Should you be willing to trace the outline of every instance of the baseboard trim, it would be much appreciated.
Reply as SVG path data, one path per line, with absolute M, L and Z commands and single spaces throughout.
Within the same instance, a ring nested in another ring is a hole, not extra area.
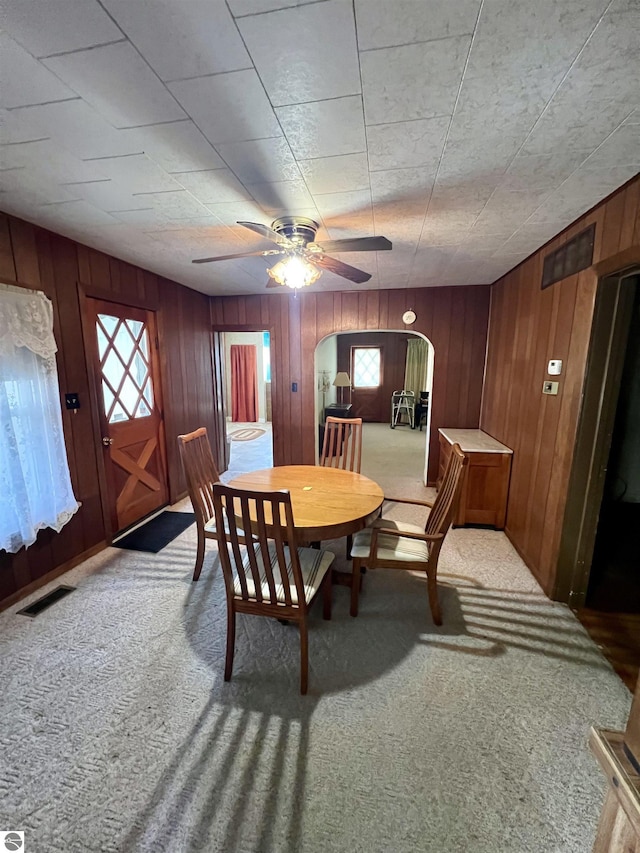
M 107 547 L 107 543 L 103 540 L 75 557 L 69 560 L 7 597 L 0 601 L 0 612 L 4 611 L 55 579 L 74 568 L 86 560 L 100 552 Z

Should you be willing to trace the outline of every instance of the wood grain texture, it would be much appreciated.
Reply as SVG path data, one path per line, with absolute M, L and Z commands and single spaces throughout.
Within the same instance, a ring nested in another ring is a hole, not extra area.
M 438 469 L 438 427 L 477 428 L 479 421 L 489 304 L 489 286 L 469 287 L 314 293 L 211 297 L 211 318 L 214 328 L 223 331 L 241 322 L 240 318 L 261 316 L 257 328 L 270 328 L 272 335 L 272 403 L 274 460 L 276 465 L 314 463 L 315 424 L 314 419 L 315 383 L 313 353 L 317 344 L 328 335 L 358 330 L 407 332 L 400 319 L 409 306 L 415 310 L 418 318 L 409 331 L 423 333 L 434 347 L 434 382 L 431 400 L 431 421 L 429 481 L 435 483 Z M 298 382 L 298 392 L 291 392 L 292 382 Z
M 637 238 L 635 226 L 640 208 L 640 178 L 635 178 L 492 286 L 486 370 L 480 428 L 514 450 L 506 527 L 509 538 L 548 594 L 553 595 L 561 533 L 587 357 L 598 277 L 592 268 L 540 290 L 543 256 L 595 221 L 594 266 L 632 247 Z M 542 395 L 542 383 L 547 377 L 547 363 L 551 358 L 564 360 L 558 396 Z
M 290 491 L 297 540 L 299 544 L 338 538 L 355 533 L 376 517 L 384 499 L 383 491 L 377 483 L 358 473 L 341 469 L 310 465 L 277 467 L 240 475 L 228 483 L 229 487 L 247 489 L 258 492 L 285 490 Z
M 60 533 L 42 530 L 33 546 L 13 556 L 0 551 L 0 600 L 14 601 L 20 590 L 33 590 L 35 584 L 54 576 L 60 567 L 75 564 L 80 556 L 94 552 L 105 540 L 102 498 L 98 473 L 97 412 L 91 394 L 85 352 L 81 311 L 81 291 L 101 297 L 156 310 L 162 359 L 161 374 L 167 442 L 170 495 L 172 502 L 187 490 L 177 449 L 176 436 L 204 425 L 215 436 L 215 405 L 213 388 L 209 300 L 206 296 L 11 216 L 0 215 L 0 277 L 3 282 L 43 290 L 53 303 L 60 393 L 77 392 L 82 404 L 76 415 L 62 408 L 64 434 L 73 488 L 82 507 Z

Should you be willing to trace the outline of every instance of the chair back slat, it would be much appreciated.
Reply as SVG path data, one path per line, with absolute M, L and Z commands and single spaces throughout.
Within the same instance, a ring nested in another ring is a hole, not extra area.
M 206 428 L 202 427 L 188 434 L 178 435 L 178 441 L 179 449 L 187 483 L 187 487 L 197 521 L 200 526 L 207 524 L 214 516 L 213 485 L 219 478 L 219 473 L 216 466 L 207 434 Z
M 340 468 L 344 470 L 360 473 L 362 448 L 362 418 L 336 418 L 330 416 L 326 418 L 323 446 L 320 462 L 320 466 L 327 467 Z
M 443 479 L 432 508 L 428 516 L 425 528 L 425 532 L 432 535 L 445 534 L 450 527 L 458 502 L 462 485 L 462 475 L 464 468 L 468 463 L 468 459 L 461 450 L 460 446 L 456 443 L 452 448 Z
M 288 491 L 262 492 L 233 488 L 217 482 L 213 489 L 220 558 L 227 588 L 234 597 L 262 605 L 267 611 L 283 604 L 289 607 L 306 607 L 302 574 L 299 561 L 290 495 Z M 244 531 L 243 548 L 241 553 L 239 526 Z M 296 588 L 297 605 L 293 599 L 291 586 Z M 234 590 L 236 576 L 240 589 Z M 282 600 L 278 603 L 279 592 Z

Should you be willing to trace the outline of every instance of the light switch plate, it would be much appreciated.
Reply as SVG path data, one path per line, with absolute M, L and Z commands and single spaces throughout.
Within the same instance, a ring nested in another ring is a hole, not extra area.
M 550 360 L 548 363 L 548 369 L 547 371 L 549 375 L 560 375 L 562 371 L 562 364 L 563 364 L 562 360 L 556 360 Z
M 558 394 L 559 383 L 554 381 L 543 381 L 543 394 L 554 395 Z

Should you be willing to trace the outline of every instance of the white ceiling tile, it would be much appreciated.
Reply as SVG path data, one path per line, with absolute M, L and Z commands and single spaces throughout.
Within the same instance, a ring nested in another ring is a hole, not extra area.
M 103 0 L 106 7 L 126 34 L 158 74 L 165 81 L 235 70 L 250 67 L 251 62 L 224 0 L 192 0 L 176 4 L 174 0 Z
M 136 209 L 135 208 L 129 209 L 124 208 L 112 211 L 111 214 L 114 218 L 130 225 L 143 229 L 147 229 L 155 227 L 161 227 L 169 224 L 168 218 L 164 215 L 162 211 L 152 206 Z
M 83 200 L 79 200 L 43 206 L 43 212 L 45 219 L 56 223 L 61 222 L 68 226 L 77 226 L 84 228 L 95 226 L 101 227 L 116 222 L 112 216 Z
M 414 0 L 356 0 L 355 5 L 359 50 L 363 51 L 375 48 L 404 45 L 416 42 L 423 42 L 460 35 L 473 33 L 482 0 L 458 0 L 454 3 L 449 0 L 431 0 L 427 3 Z
M 429 118 L 452 114 L 470 42 L 470 36 L 461 36 L 442 40 L 361 53 L 361 64 L 366 124 L 377 124 L 421 118 Z M 416 85 L 416 81 L 426 81 L 424 85 Z
M 576 102 L 566 96 L 562 91 L 553 99 L 532 130 L 523 146 L 523 153 L 562 157 L 566 151 L 590 153 L 601 144 L 614 129 L 629 116 L 632 105 L 624 99 L 586 103 Z M 597 109 L 592 108 L 597 104 Z
M 2 11 L 2 28 L 36 57 L 42 57 L 54 53 L 69 52 L 122 39 L 123 34 L 95 0 L 27 0 L 3 0 Z
M 419 168 L 407 168 L 373 172 L 370 176 L 373 203 L 379 208 L 387 204 L 402 204 L 404 209 L 413 213 L 423 211 L 429 199 L 433 185 L 433 176 L 426 170 Z
M 168 87 L 212 144 L 281 136 L 281 130 L 272 107 L 254 69 L 170 83 Z
M 326 0 L 326 2 L 299 6 L 295 8 L 239 19 L 238 26 L 273 105 L 278 106 L 351 95 L 360 94 L 360 78 L 352 4 L 347 0 Z
M 81 199 L 107 212 L 111 212 L 115 210 L 142 208 L 146 206 L 144 200 L 133 196 L 129 189 L 110 179 L 85 182 L 68 182 L 62 185 L 77 198 Z
M 39 106 L 24 107 L 12 112 L 31 127 L 34 133 L 39 130 L 41 135 L 50 137 L 58 142 L 78 157 L 85 159 L 140 153 L 143 149 L 130 137 L 124 136 L 96 112 L 87 102 L 80 98 L 73 100 Z
M 77 92 L 71 89 L 23 48 L 4 33 L 0 31 L 0 54 L 2 58 L 2 85 L 0 89 L 0 107 L 9 108 L 23 105 L 44 103 L 77 97 Z
M 236 17 L 240 17 L 272 11 L 285 8 L 289 8 L 311 2 L 318 2 L 318 0 L 227 0 L 232 13 Z
M 136 154 L 127 156 L 103 158 L 90 161 L 98 166 L 106 176 L 128 188 L 133 193 L 170 191 L 181 188 L 176 180 L 159 167 L 144 154 Z
M 30 206 L 39 206 L 44 204 L 78 200 L 80 197 L 73 187 L 67 187 L 47 178 L 43 173 L 30 169 L 15 169 L 6 171 L 0 171 L 0 190 L 2 194 L 2 200 L 9 197 L 14 201 L 20 200 L 27 205 L 26 209 L 27 213 Z M 0 204 L 0 209 L 6 210 L 4 206 Z
M 84 161 L 74 156 L 51 139 L 44 140 L 0 147 L 0 159 L 3 168 L 26 167 L 29 172 L 45 175 L 52 181 L 58 182 L 73 181 L 98 180 L 110 177 L 102 168 L 101 161 Z
M 20 109 L 10 110 L 0 109 L 0 144 L 6 145 L 11 144 L 18 144 L 31 141 L 38 141 L 49 137 L 38 128 L 34 128 L 32 124 L 24 119 L 23 114 L 26 110 Z
M 366 151 L 366 143 L 362 99 L 360 95 L 346 97 L 280 107 L 276 108 L 276 114 L 295 156 L 300 159 L 305 159 L 361 152 Z
M 198 171 L 206 169 L 215 169 L 224 167 L 224 162 L 201 132 L 192 122 L 187 120 L 117 131 L 131 146 L 143 152 L 158 165 L 168 172 Z
M 318 239 L 385 234 L 394 244 L 393 251 L 343 259 L 373 272 L 370 282 L 358 287 L 326 272 L 315 287 L 321 291 L 473 284 L 492 281 L 638 172 L 640 98 L 637 69 L 638 0 L 544 0 L 532 5 L 485 0 L 469 56 L 467 49 L 479 1 L 355 0 L 368 126 L 365 132 L 351 0 L 324 0 L 306 5 L 298 0 L 171 0 L 107 1 L 135 43 L 103 44 L 104 3 L 79 0 L 77 20 L 67 23 L 72 0 L 32 1 L 28 17 L 18 0 L 8 0 L 14 34 L 35 53 L 60 45 L 60 52 L 76 51 L 38 63 L 25 49 L 4 37 L 11 68 L 2 92 L 10 109 L 1 113 L 0 208 L 207 292 L 264 292 L 263 261 L 192 266 L 191 258 L 246 251 L 270 244 L 235 223 L 239 220 L 269 224 L 277 216 L 298 214 L 319 221 Z M 228 9 L 255 41 L 254 58 L 246 59 Z M 208 75 L 170 83 L 171 94 L 136 49 L 164 76 Z M 262 80 L 253 68 L 212 74 L 211 69 L 232 67 L 239 61 L 257 61 Z M 56 62 L 64 69 L 64 83 L 48 70 Z M 274 111 L 264 86 L 279 104 Z
M 363 190 L 369 188 L 369 176 L 366 153 L 360 154 L 351 154 L 300 161 L 300 167 L 304 179 L 312 195 Z
M 202 204 L 211 204 L 242 201 L 250 198 L 248 191 L 228 169 L 219 169 L 194 172 L 175 173 L 171 175 L 187 190 L 193 194 Z
M 264 210 L 275 214 L 285 210 L 294 214 L 298 208 L 314 208 L 314 202 L 304 181 L 299 181 L 274 182 L 251 184 L 247 187 L 253 197 Z
M 178 189 L 174 191 L 138 194 L 134 198 L 139 202 L 143 202 L 158 209 L 168 220 L 193 219 L 200 217 L 210 217 L 210 211 L 190 192 L 184 189 Z
M 640 124 L 626 124 L 621 126 L 610 135 L 584 162 L 584 169 L 590 171 L 594 169 L 605 169 L 610 167 L 633 166 L 640 166 Z
M 133 47 L 128 43 L 120 43 L 85 51 L 45 59 L 43 63 L 79 94 L 113 125 L 118 128 L 131 127 L 175 120 L 185 117 L 184 112 Z
M 265 139 L 244 141 L 218 145 L 218 151 L 228 166 L 243 183 L 260 183 L 291 180 L 300 180 L 301 174 L 285 137 L 277 137 Z
M 423 119 L 370 126 L 367 129 L 369 164 L 372 171 L 421 166 L 430 168 L 435 178 L 435 171 L 440 160 L 447 131 L 450 121 L 449 116 L 429 119 Z
M 239 221 L 262 222 L 260 223 L 270 225 L 264 213 L 257 203 L 252 201 L 243 201 L 241 202 L 236 202 L 216 204 L 207 204 L 207 208 L 224 224 L 229 226 L 233 226 Z M 247 231 L 247 238 L 251 237 L 251 232 Z

